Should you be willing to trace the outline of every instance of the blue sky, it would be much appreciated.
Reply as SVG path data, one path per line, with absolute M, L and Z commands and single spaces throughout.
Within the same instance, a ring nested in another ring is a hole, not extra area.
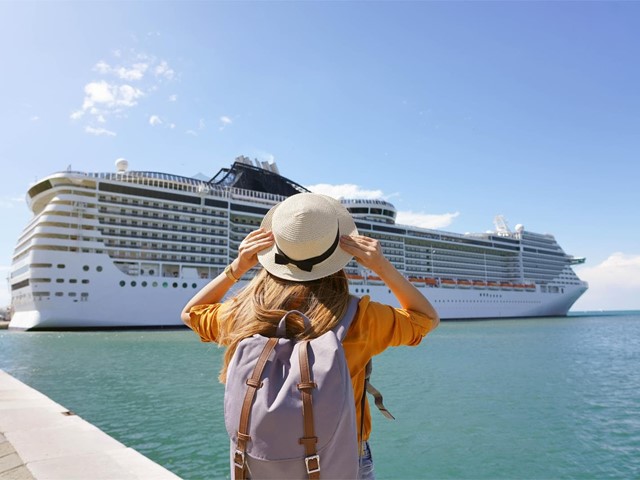
M 640 224 L 638 220 L 640 131 L 640 2 L 617 2 L 29 2 L 0 2 L 0 156 L 4 172 L 0 179 L 0 208 L 5 232 L 0 239 L 0 269 L 7 277 L 15 242 L 30 216 L 23 197 L 31 181 L 59 170 L 113 171 L 115 159 L 125 157 L 134 170 L 153 170 L 189 176 L 199 173 L 211 176 L 239 155 L 276 162 L 283 175 L 318 190 L 384 197 L 395 204 L 403 221 L 461 233 L 491 230 L 494 215 L 504 214 L 512 228 L 520 222 L 531 231 L 554 234 L 567 253 L 588 258 L 577 271 L 592 287 L 573 309 L 640 309 Z M 9 304 L 7 287 L 0 290 L 0 305 Z

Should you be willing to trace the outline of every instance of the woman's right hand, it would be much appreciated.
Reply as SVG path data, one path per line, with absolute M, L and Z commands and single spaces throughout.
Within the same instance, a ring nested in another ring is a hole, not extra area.
M 352 236 L 342 236 L 340 240 L 341 248 L 355 257 L 357 262 L 380 277 L 398 300 L 402 308 L 423 313 L 431 318 L 434 323 L 434 329 L 439 321 L 439 316 L 427 298 L 411 283 L 395 267 L 384 255 L 379 241 L 362 235 L 354 235 Z
M 340 245 L 343 250 L 354 256 L 357 262 L 366 268 L 380 275 L 382 269 L 391 265 L 384 255 L 378 240 L 362 235 L 354 235 L 352 236 L 342 236 L 340 240 Z

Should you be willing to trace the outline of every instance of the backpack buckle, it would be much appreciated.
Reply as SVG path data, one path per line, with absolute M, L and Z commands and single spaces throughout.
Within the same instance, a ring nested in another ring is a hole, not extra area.
M 305 458 L 305 462 L 306 466 L 307 474 L 317 473 L 320 472 L 320 459 L 318 454 L 306 457 Z
M 245 453 L 242 451 L 238 449 L 237 448 L 234 454 L 234 465 L 239 468 L 243 470 L 245 463 Z

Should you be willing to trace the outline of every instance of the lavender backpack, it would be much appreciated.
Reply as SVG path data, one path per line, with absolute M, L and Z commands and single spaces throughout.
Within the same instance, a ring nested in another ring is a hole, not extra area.
M 335 328 L 312 340 L 298 341 L 284 338 L 288 313 L 284 315 L 278 327 L 277 339 L 256 335 L 241 341 L 228 367 L 224 404 L 226 427 L 231 440 L 231 478 L 237 480 L 248 478 L 255 479 L 355 479 L 358 472 L 358 454 L 354 399 L 350 375 L 341 343 L 355 315 L 359 299 L 351 296 L 346 313 Z M 307 324 L 308 319 L 298 311 Z

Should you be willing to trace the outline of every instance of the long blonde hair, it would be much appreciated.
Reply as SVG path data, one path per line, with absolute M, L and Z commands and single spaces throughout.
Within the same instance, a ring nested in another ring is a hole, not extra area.
M 305 314 L 311 321 L 311 327 L 306 331 L 301 315 L 291 314 L 287 319 L 287 337 L 299 339 L 316 338 L 335 326 L 346 311 L 348 300 L 348 282 L 345 274 L 342 270 L 332 275 L 309 282 L 296 282 L 284 280 L 274 276 L 262 269 L 237 296 L 227 301 L 221 313 L 218 343 L 227 347 L 224 357 L 224 362 L 219 376 L 220 382 L 225 383 L 228 365 L 241 340 L 257 334 L 268 336 L 275 336 L 278 323 L 287 311 L 297 310 Z

